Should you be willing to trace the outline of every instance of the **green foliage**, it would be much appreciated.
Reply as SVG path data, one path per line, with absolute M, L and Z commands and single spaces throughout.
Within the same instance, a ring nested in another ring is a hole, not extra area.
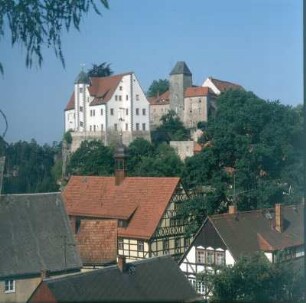
M 164 142 L 168 143 L 171 141 L 185 141 L 189 139 L 190 137 L 188 130 L 186 129 L 181 121 L 177 115 L 174 111 L 169 111 L 169 112 L 161 117 L 161 124 L 156 130 L 151 133 L 154 144 L 159 144 Z
M 105 62 L 103 62 L 103 63 L 99 65 L 96 64 L 92 64 L 92 68 L 88 70 L 88 76 L 91 77 L 106 77 L 112 75 L 113 73 L 112 69 L 110 68 L 110 64 L 108 64 Z
M 209 120 L 205 134 L 205 141 L 211 141 L 211 147 L 207 147 L 198 155 L 187 159 L 183 176 L 184 185 L 188 188 L 196 188 L 200 186 L 210 186 L 217 189 L 206 196 L 215 207 L 215 212 L 221 211 L 229 203 L 238 203 L 238 210 L 246 210 L 271 206 L 277 202 L 282 203 L 291 203 L 300 201 L 302 195 L 303 179 L 303 158 L 302 139 L 303 121 L 301 113 L 298 109 L 282 105 L 278 102 L 268 102 L 258 98 L 253 93 L 240 90 L 230 90 L 219 96 L 217 101 L 218 109 L 214 119 Z
M 231 267 L 223 267 L 218 274 L 211 275 L 208 285 L 212 286 L 213 296 L 211 302 L 303 302 L 303 292 L 302 265 L 298 268 L 290 263 L 270 263 L 263 254 L 256 254 L 248 257 L 243 257 L 239 260 Z
M 77 175 L 112 175 L 114 172 L 114 165 L 113 150 L 108 147 L 106 147 L 99 141 L 83 141 L 78 149 L 73 153 L 71 157 L 67 168 L 68 174 Z
M 169 89 L 169 81 L 166 79 L 161 79 L 157 80 L 154 80 L 151 84 L 148 90 L 147 95 L 149 97 L 153 97 L 159 95 L 161 95 Z
M 57 57 L 59 57 L 64 67 L 64 59 L 62 51 L 61 38 L 63 31 L 68 31 L 73 27 L 79 30 L 81 21 L 83 17 L 92 7 L 96 13 L 101 15 L 95 0 L 78 0 L 70 1 L 54 0 L 50 1 L 30 0 L 21 0 L 17 1 L 11 0 L 1 1 L 0 14 L 0 38 L 5 36 L 8 32 L 9 28 L 12 47 L 16 44 L 24 46 L 26 50 L 26 66 L 31 67 L 33 63 L 33 57 L 36 57 L 40 66 L 43 60 L 42 51 L 42 46 L 52 47 Z M 100 3 L 106 8 L 108 8 L 108 0 L 100 0 Z M 0 63 L 0 71 L 3 72 L 3 67 Z
M 34 139 L 30 143 L 23 141 L 8 145 L 5 151 L 6 160 L 3 184 L 3 193 L 25 193 L 48 192 L 58 191 L 58 187 L 51 173 L 51 169 L 54 164 L 54 157 L 56 153 L 56 149 L 55 146 L 50 147 L 49 145 L 39 146 Z
M 140 138 L 136 138 L 129 146 L 129 156 L 127 160 L 128 168 L 128 174 L 134 176 L 151 176 L 155 177 L 160 176 L 179 176 L 182 170 L 183 164 L 180 159 L 175 152 L 170 146 L 166 144 L 162 144 L 156 147 L 149 142 Z
M 71 144 L 72 142 L 72 137 L 70 129 L 69 131 L 65 132 L 63 137 L 64 141 L 68 144 Z

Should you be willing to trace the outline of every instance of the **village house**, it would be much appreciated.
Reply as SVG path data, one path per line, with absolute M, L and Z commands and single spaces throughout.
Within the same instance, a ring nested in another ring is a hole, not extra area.
M 235 206 L 230 206 L 228 213 L 220 214 L 207 217 L 198 232 L 195 236 L 189 248 L 179 262 L 181 269 L 200 295 L 206 292 L 204 281 L 197 280 L 197 274 L 209 271 L 215 272 L 216 266 L 225 265 L 233 265 L 241 256 L 253 254 L 257 252 L 262 252 L 270 262 L 280 262 L 290 260 L 300 262 L 304 257 L 304 237 L 303 220 L 304 204 L 286 206 L 276 203 L 274 210 L 273 208 L 239 212 Z
M 47 302 L 51 303 L 72 302 L 178 302 L 195 302 L 199 300 L 199 297 L 191 286 L 186 278 L 179 268 L 175 261 L 169 256 L 165 256 L 144 260 L 140 260 L 129 263 L 125 263 L 124 258 L 119 258 L 117 265 L 84 273 L 75 274 L 60 278 L 48 278 L 43 280 L 34 292 L 28 302 L 33 303 Z
M 106 77 L 88 77 L 87 73 L 81 71 L 75 81 L 73 93 L 65 109 L 65 132 L 72 131 L 72 136 L 73 140 L 71 150 L 73 152 L 79 147 L 81 142 L 86 139 L 96 139 L 101 140 L 105 145 L 118 140 L 119 132 L 122 133 L 124 143 L 129 144 L 135 137 L 142 137 L 150 141 L 149 103 L 134 73 L 130 72 Z
M 66 210 L 70 218 L 72 226 L 77 238 L 79 232 L 84 232 L 83 225 L 86 221 L 92 220 L 103 221 L 112 219 L 117 221 L 117 243 L 115 238 L 112 247 L 117 246 L 117 254 L 126 257 L 128 261 L 166 255 L 171 255 L 177 260 L 181 257 L 190 243 L 190 239 L 185 237 L 185 228 L 186 222 L 176 216 L 177 207 L 187 199 L 186 193 L 178 177 L 128 177 L 126 173 L 126 147 L 120 143 L 115 151 L 115 176 L 106 177 L 96 176 L 72 176 L 63 192 Z
M 26 302 L 34 290 L 45 276 L 53 276 L 81 271 L 82 264 L 77 250 L 75 241 L 69 225 L 69 220 L 64 208 L 63 202 L 59 193 L 48 193 L 46 194 L 34 194 L 4 195 L 0 196 L 0 237 L 1 241 L 0 258 L 0 302 Z

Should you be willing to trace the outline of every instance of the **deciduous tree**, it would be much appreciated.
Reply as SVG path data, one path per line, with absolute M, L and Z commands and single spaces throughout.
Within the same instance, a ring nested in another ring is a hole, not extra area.
M 160 95 L 167 91 L 169 88 L 169 81 L 166 79 L 161 79 L 157 80 L 154 80 L 151 84 L 148 90 L 147 95 L 148 97 L 152 97 Z

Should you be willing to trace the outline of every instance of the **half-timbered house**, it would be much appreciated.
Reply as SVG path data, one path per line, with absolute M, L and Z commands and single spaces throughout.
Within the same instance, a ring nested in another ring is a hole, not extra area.
M 280 262 L 288 260 L 293 260 L 300 264 L 299 259 L 304 258 L 304 241 L 303 218 L 304 204 L 287 206 L 276 204 L 275 208 L 254 210 L 252 211 L 238 212 L 235 206 L 230 206 L 228 213 L 215 215 L 207 217 L 198 232 L 195 236 L 189 248 L 179 262 L 181 269 L 198 292 L 202 294 L 206 293 L 204 282 L 197 279 L 197 275 L 204 272 L 215 272 L 220 265 L 233 265 L 242 255 L 248 255 L 258 252 L 262 252 L 270 262 Z
M 72 176 L 63 192 L 66 209 L 72 223 L 74 231 L 77 235 L 84 220 L 117 220 L 117 254 L 126 257 L 127 261 L 171 254 L 177 261 L 181 257 L 190 243 L 190 239 L 185 237 L 185 222 L 176 216 L 177 207 L 186 200 L 186 194 L 178 177 L 126 177 L 125 149 L 122 144 L 115 152 L 115 176 L 108 177 L 94 176 Z

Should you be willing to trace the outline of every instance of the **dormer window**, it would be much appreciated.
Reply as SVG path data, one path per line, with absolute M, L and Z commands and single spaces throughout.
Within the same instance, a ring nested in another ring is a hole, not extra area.
M 119 218 L 118 223 L 118 227 L 123 227 L 123 228 L 127 227 L 128 223 L 127 220 L 120 220 Z

